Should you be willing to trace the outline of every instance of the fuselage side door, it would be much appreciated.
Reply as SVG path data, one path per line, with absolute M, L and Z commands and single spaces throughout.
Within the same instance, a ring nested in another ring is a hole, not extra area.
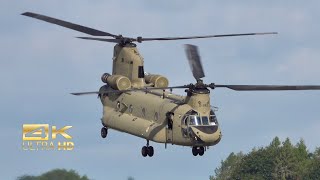
M 166 143 L 172 143 L 173 145 L 173 127 L 174 129 L 173 124 L 173 114 L 172 112 L 168 112 L 166 115 L 167 126 L 166 127 Z

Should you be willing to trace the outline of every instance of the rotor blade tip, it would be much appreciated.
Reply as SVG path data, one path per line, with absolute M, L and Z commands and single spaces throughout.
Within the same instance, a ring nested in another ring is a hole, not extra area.
M 90 38 L 86 37 L 77 37 L 75 38 L 87 40 Z
M 25 13 L 21 13 L 21 15 L 27 16 L 31 13 L 29 12 L 23 12 Z

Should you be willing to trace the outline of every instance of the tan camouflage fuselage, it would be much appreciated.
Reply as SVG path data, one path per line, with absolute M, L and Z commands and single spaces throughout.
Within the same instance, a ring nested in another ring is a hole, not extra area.
M 181 96 L 161 91 L 163 90 L 133 91 L 122 93 L 105 93 L 100 96 L 101 101 L 103 105 L 103 113 L 102 122 L 104 126 L 149 140 L 161 143 L 168 143 L 186 146 L 211 146 L 217 144 L 221 138 L 221 132 L 217 122 L 214 125 L 210 124 L 194 126 L 190 125 L 188 118 L 196 113 L 199 117 L 215 117 L 214 113 L 210 108 L 210 103 L 209 90 L 205 89 L 199 91 L 189 92 L 187 96 Z M 122 80 L 117 81 L 110 78 L 107 85 L 101 87 L 100 92 L 118 88 L 126 89 L 133 88 L 156 87 L 167 87 L 168 85 L 166 78 L 158 75 L 151 75 L 147 77 L 142 77 L 143 69 L 143 59 L 134 44 L 129 44 L 125 46 L 116 45 L 114 50 L 113 65 L 113 76 L 115 75 L 130 79 L 131 85 L 124 81 L 121 85 Z

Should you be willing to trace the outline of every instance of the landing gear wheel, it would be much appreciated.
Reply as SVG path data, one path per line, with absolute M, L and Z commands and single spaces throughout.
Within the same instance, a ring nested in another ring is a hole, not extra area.
M 148 148 L 145 146 L 143 146 L 141 150 L 141 153 L 143 157 L 146 157 L 148 154 Z
M 108 133 L 108 129 L 106 127 L 102 127 L 104 128 L 101 128 L 101 136 L 102 138 L 106 138 Z
M 200 156 L 203 156 L 204 152 L 204 147 L 202 146 L 198 148 L 198 152 Z
M 197 156 L 199 152 L 198 151 L 197 147 L 193 147 L 192 150 L 192 154 L 195 156 Z
M 154 148 L 151 146 L 149 146 L 149 140 L 147 140 L 147 145 L 142 147 L 142 148 L 141 152 L 143 157 L 150 156 L 148 157 L 152 157 L 154 154 Z
M 149 146 L 148 149 L 148 156 L 151 157 L 154 155 L 154 148 L 151 146 Z

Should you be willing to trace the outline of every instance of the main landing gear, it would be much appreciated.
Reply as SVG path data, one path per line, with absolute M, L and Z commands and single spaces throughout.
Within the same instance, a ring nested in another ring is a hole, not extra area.
M 204 152 L 205 152 L 205 148 L 202 146 L 199 147 L 195 146 L 192 148 L 192 154 L 195 156 L 200 155 L 198 156 L 203 156 Z
M 151 146 L 149 146 L 149 140 L 147 140 L 147 145 L 142 147 L 141 152 L 142 156 L 145 157 L 147 156 L 152 157 L 154 154 L 154 148 Z
M 102 138 L 106 138 L 108 133 L 108 128 L 106 127 L 102 127 L 101 130 L 101 136 Z

